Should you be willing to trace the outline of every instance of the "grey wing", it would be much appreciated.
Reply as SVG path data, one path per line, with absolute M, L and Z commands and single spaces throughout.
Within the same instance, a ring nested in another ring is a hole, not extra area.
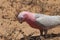
M 60 25 L 60 18 L 59 20 L 60 17 L 50 16 L 49 17 L 45 17 L 37 18 L 36 21 L 39 25 L 41 24 L 45 27 L 50 28 L 57 25 Z
M 40 14 L 34 14 L 35 16 L 35 18 L 44 17 L 44 16 L 48 16 L 50 15 Z

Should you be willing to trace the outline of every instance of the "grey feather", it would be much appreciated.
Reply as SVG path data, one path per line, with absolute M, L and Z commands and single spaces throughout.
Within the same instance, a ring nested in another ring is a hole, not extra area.
M 50 15 L 40 14 L 34 14 L 35 16 L 35 18 L 44 17 L 44 16 L 48 16 Z
M 41 24 L 45 27 L 43 28 L 53 28 L 55 26 L 60 25 L 60 16 L 43 16 L 45 17 L 40 17 L 36 19 L 36 21 L 40 26 Z

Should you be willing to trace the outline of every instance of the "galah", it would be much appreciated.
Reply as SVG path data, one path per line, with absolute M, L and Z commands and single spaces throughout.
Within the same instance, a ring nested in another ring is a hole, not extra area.
M 39 29 L 40 31 L 40 35 L 43 36 L 41 35 L 47 35 L 48 28 L 49 29 L 56 27 L 54 26 L 60 25 L 60 16 L 51 16 L 43 14 L 31 13 L 33 12 L 22 11 L 24 12 L 20 12 L 18 16 L 18 19 L 20 23 L 26 22 L 33 28 Z M 44 31 L 44 34 L 43 33 Z

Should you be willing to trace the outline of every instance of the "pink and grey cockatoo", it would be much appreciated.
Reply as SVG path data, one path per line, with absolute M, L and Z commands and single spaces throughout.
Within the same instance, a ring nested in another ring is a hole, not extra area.
M 20 23 L 23 23 L 24 21 L 28 23 L 32 28 L 35 28 L 40 30 L 40 34 L 42 37 L 43 33 L 43 31 L 46 36 L 47 34 L 47 30 L 53 28 L 58 25 L 60 25 L 60 16 L 52 16 L 41 14 L 31 13 L 33 12 L 22 11 L 24 12 L 20 12 L 18 16 L 18 19 Z

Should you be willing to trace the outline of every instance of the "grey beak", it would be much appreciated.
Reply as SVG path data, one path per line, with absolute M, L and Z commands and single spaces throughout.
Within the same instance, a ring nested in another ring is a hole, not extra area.
M 18 21 L 21 23 L 22 25 L 22 21 Z
M 22 18 L 18 18 L 19 23 L 21 23 L 22 25 L 23 19 Z

